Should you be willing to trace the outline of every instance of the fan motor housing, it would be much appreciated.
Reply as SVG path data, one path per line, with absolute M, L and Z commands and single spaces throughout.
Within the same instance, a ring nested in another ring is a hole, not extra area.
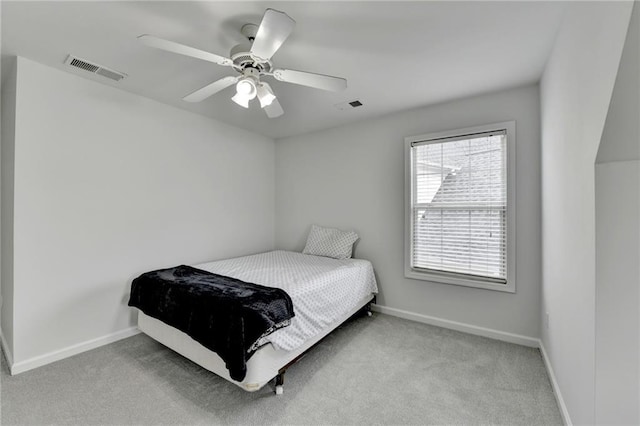
M 234 64 L 238 69 L 242 70 L 248 67 L 255 68 L 261 72 L 271 72 L 272 68 L 271 62 L 269 61 L 256 60 L 250 53 L 251 46 L 248 44 L 240 44 L 235 46 L 231 49 L 230 56 Z

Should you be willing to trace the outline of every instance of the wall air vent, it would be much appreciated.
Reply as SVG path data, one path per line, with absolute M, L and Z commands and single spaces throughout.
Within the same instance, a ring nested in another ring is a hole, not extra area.
M 115 81 L 119 81 L 127 76 L 126 74 L 119 72 L 97 64 L 92 63 L 84 59 L 79 58 L 72 55 L 69 55 L 65 61 L 66 65 L 108 78 Z
M 359 107 L 363 106 L 363 104 L 361 100 L 351 100 L 353 101 L 349 101 L 333 105 L 338 109 L 341 110 L 348 110 Z

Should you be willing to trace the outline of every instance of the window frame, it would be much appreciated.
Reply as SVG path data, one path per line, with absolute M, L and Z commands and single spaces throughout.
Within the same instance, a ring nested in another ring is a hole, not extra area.
M 516 200 L 515 196 L 516 178 L 516 121 L 511 121 L 503 122 L 411 136 L 405 138 L 405 195 L 404 202 L 405 206 L 404 265 L 404 274 L 406 278 L 432 282 L 499 291 L 512 293 L 516 293 Z M 506 283 L 499 283 L 489 278 L 479 277 L 458 273 L 432 270 L 428 271 L 411 268 L 413 232 L 413 180 L 412 143 L 448 138 L 502 130 L 506 132 L 507 183 L 506 218 L 506 258 Z

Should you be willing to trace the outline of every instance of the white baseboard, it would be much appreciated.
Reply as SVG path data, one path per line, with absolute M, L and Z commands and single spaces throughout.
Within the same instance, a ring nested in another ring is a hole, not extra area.
M 110 334 L 73 345 L 22 361 L 14 363 L 10 361 L 10 371 L 12 375 L 18 374 L 65 358 L 120 340 L 140 333 L 140 330 L 136 326 L 115 332 Z
M 553 369 L 551 363 L 544 346 L 542 340 L 539 340 L 539 348 L 542 355 L 543 360 L 549 376 L 551 384 L 563 421 L 565 425 L 570 426 L 573 424 L 572 422 L 561 392 Z
M 539 339 L 535 338 L 501 331 L 435 317 L 374 304 L 371 310 L 385 314 L 432 325 L 480 336 L 536 348 L 539 347 Z
M 4 352 L 6 361 L 9 367 L 10 368 L 13 363 L 13 356 L 10 350 L 9 349 L 7 342 L 6 342 L 4 334 L 0 332 L 0 338 L 2 350 Z

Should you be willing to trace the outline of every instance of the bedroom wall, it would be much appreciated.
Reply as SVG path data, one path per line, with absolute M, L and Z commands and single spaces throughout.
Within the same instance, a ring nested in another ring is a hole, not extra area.
M 44 359 L 48 362 L 63 354 L 128 335 L 135 324 L 134 311 L 126 306 L 128 291 L 132 278 L 147 270 L 271 250 L 274 244 L 274 140 L 101 84 L 50 68 L 23 58 L 18 58 L 18 72 L 15 158 L 14 277 L 14 370 L 35 366 Z
M 457 328 L 459 323 L 492 330 L 494 337 L 514 337 L 504 333 L 525 336 L 524 343 L 535 344 L 539 335 L 540 281 L 540 181 L 539 94 L 537 85 L 524 87 L 399 113 L 316 133 L 279 140 L 276 145 L 276 243 L 279 248 L 302 251 L 311 223 L 354 230 L 360 235 L 354 256 L 372 261 L 379 281 L 380 291 L 377 303 L 389 312 Z M 404 278 L 404 137 L 409 136 L 510 120 L 517 121 L 517 201 L 517 290 L 515 294 L 429 282 Z
M 640 160 L 602 163 L 596 166 L 596 279 L 595 344 L 595 424 L 625 425 L 640 424 L 640 384 L 638 380 L 640 372 L 639 328 L 640 266 Z
M 3 348 L 6 356 L 10 358 L 13 351 L 13 230 L 12 226 L 13 220 L 13 155 L 15 144 L 16 92 L 16 63 L 12 61 L 11 66 L 7 67 L 8 75 L 3 78 L 1 97 L 1 131 L 0 164 L 1 182 L 0 233 L 1 234 L 0 257 L 1 264 L 0 273 L 1 283 L 0 287 L 1 297 L 1 312 L 0 316 Z
M 542 257 L 543 273 L 541 327 L 542 342 L 554 372 L 558 387 L 557 392 L 566 421 L 575 424 L 593 424 L 595 420 L 595 265 L 596 261 L 595 206 L 595 176 L 594 167 L 629 21 L 632 2 L 576 2 L 570 4 L 541 81 L 542 169 Z M 548 326 L 544 319 L 549 313 Z
M 640 284 L 640 4 L 635 4 L 596 160 L 596 237 L 595 388 L 595 424 L 640 424 Z

